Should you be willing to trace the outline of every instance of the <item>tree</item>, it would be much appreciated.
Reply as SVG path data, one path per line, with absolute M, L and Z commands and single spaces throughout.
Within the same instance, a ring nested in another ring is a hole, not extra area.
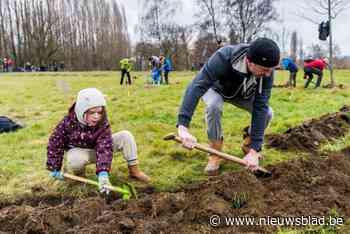
M 208 59 L 217 49 L 217 44 L 215 38 L 215 36 L 211 33 L 202 33 L 195 42 L 194 44 L 193 59 L 193 63 L 200 67 L 204 64 L 205 64 Z
M 317 44 L 312 44 L 309 48 L 309 56 L 313 57 L 314 58 L 322 58 L 327 57 L 328 51 L 327 45 L 324 45 L 316 43 Z M 334 53 L 335 54 L 340 55 L 340 49 L 338 45 L 334 44 L 332 50 Z
M 294 62 L 296 61 L 297 53 L 297 43 L 298 45 L 297 33 L 298 32 L 294 31 L 293 30 L 291 38 L 290 51 L 290 56 Z
M 12 57 L 15 61 L 15 66 L 23 66 L 27 61 L 37 66 L 46 67 L 50 64 L 65 63 L 65 67 L 75 70 L 102 69 L 111 69 L 116 67 L 116 62 L 123 57 L 130 55 L 130 43 L 126 25 L 127 25 L 124 8 L 118 5 L 117 0 L 62 0 L 58 1 L 46 0 L 0 0 L 0 57 Z
M 139 20 L 141 21 L 139 25 L 139 29 L 144 35 L 146 40 L 148 39 L 152 41 L 152 42 L 156 42 L 159 46 L 160 53 L 162 53 L 162 46 L 161 48 L 163 37 L 163 30 L 167 25 L 176 23 L 171 20 L 179 8 L 181 2 L 177 0 L 173 1 L 169 0 L 144 0 L 143 3 L 143 9 L 142 14 Z
M 220 44 L 221 40 L 218 35 L 218 31 L 220 30 L 221 22 L 219 21 L 220 17 L 220 1 L 214 0 L 197 0 L 196 2 L 199 10 L 196 14 L 196 17 L 200 20 L 196 21 L 198 26 L 199 24 L 200 30 L 207 31 L 209 32 L 209 28 L 211 28 L 213 33 L 214 37 L 218 44 Z
M 178 52 L 186 58 L 179 61 L 185 61 L 185 67 L 183 67 L 187 70 L 189 70 L 191 65 L 190 62 L 190 57 L 191 55 L 189 49 L 189 44 L 192 38 L 193 34 L 193 32 L 191 28 L 189 27 L 181 26 L 179 31 L 180 33 L 181 46 L 181 50 Z
M 179 70 L 182 69 L 190 69 L 190 60 L 189 62 L 190 55 L 188 47 L 189 47 L 189 43 L 192 37 L 192 31 L 191 27 L 182 26 L 175 24 L 168 24 L 163 26 L 162 30 L 163 38 L 161 44 L 162 51 L 162 55 L 163 55 L 172 59 L 173 69 Z M 145 42 L 139 41 L 136 46 L 134 54 L 136 58 L 136 69 L 141 70 L 145 70 L 147 65 L 148 59 L 150 56 L 159 54 L 159 46 L 157 43 Z
M 163 29 L 163 33 L 164 37 L 162 43 L 162 49 L 163 47 L 162 55 L 172 58 L 173 64 L 173 69 L 185 69 L 185 68 L 189 69 L 189 56 L 188 47 L 189 41 L 191 37 L 192 31 L 191 29 L 187 27 L 175 24 L 169 25 L 164 25 Z
M 287 55 L 287 44 L 290 39 L 291 35 L 290 33 L 282 23 L 282 26 L 280 30 L 276 30 L 266 29 L 264 32 L 264 36 L 269 37 L 276 41 L 280 46 L 281 54 L 282 57 Z
M 225 21 L 228 26 L 229 35 L 231 41 L 244 42 L 242 43 L 250 42 L 258 33 L 262 32 L 266 29 L 265 25 L 269 22 L 277 19 L 277 14 L 275 9 L 273 5 L 274 0 L 223 0 L 223 4 L 224 10 L 223 10 Z
M 159 51 L 159 47 L 149 42 L 141 41 L 136 44 L 134 53 L 136 60 L 135 69 L 138 70 L 146 70 L 147 68 L 148 62 L 148 58 L 153 55 L 158 53 Z
M 299 60 L 302 65 L 305 55 L 303 41 L 300 37 L 299 42 L 299 53 L 298 51 L 299 55 Z
M 309 48 L 309 56 L 313 57 L 314 58 L 321 58 L 326 56 L 327 52 L 327 50 L 319 44 L 312 44 Z

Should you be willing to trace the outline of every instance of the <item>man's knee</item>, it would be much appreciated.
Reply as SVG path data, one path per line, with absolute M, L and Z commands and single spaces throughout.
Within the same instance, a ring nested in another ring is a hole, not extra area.
M 222 113 L 222 105 L 221 105 L 217 103 L 210 103 L 206 108 L 206 112 L 209 118 L 210 117 L 221 117 Z
M 206 113 L 207 131 L 208 137 L 211 141 L 216 140 L 220 140 L 222 137 L 221 122 L 222 110 L 222 106 L 216 105 L 208 105 L 206 109 Z

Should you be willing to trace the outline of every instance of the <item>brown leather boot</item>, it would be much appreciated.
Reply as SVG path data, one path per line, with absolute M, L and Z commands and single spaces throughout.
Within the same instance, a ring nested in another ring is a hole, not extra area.
M 212 154 L 210 156 L 209 154 L 209 159 L 206 167 L 205 170 L 208 176 L 214 176 L 219 175 L 219 173 L 220 165 L 222 160 L 219 156 Z M 223 142 L 222 140 L 218 141 L 215 141 L 211 142 L 210 147 L 219 151 L 221 151 L 222 150 Z
M 142 182 L 146 182 L 146 183 L 150 182 L 150 177 L 148 177 L 145 173 L 140 170 L 137 164 L 135 165 L 129 165 L 128 167 L 129 173 L 129 177 L 140 181 Z

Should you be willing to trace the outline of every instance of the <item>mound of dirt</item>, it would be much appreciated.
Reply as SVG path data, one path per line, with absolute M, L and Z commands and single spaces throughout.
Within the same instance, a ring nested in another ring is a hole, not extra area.
M 125 201 L 115 200 L 109 203 L 96 195 L 85 199 L 75 199 L 53 195 L 23 199 L 10 203 L 2 202 L 0 208 L 0 232 L 21 233 L 207 233 L 211 232 L 220 233 L 270 233 L 276 230 L 277 226 L 271 225 L 232 225 L 228 226 L 224 224 L 224 217 L 299 217 L 303 216 L 322 217 L 328 217 L 329 210 L 334 208 L 345 218 L 350 218 L 350 159 L 349 150 L 345 150 L 335 155 L 325 158 L 316 157 L 308 160 L 296 160 L 279 164 L 270 169 L 274 175 L 270 178 L 260 179 L 245 171 L 224 174 L 210 179 L 204 182 L 190 185 L 178 191 L 172 193 L 166 192 L 146 194 L 142 194 L 138 200 Z M 214 215 L 220 215 L 222 222 L 216 227 L 209 226 L 209 219 Z
M 312 119 L 303 123 L 302 125 L 293 128 L 289 128 L 287 131 L 282 134 L 270 134 L 266 136 L 267 142 L 267 146 L 275 148 L 282 150 L 295 150 L 309 152 L 316 152 L 320 145 L 322 143 L 336 139 L 342 137 L 349 131 L 350 127 L 350 115 L 348 106 L 343 106 L 339 112 L 328 114 L 322 116 L 318 119 Z

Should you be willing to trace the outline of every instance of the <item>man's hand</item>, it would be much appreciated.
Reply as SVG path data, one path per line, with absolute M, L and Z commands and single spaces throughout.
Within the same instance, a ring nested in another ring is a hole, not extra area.
M 189 133 L 188 128 L 184 127 L 186 126 L 179 125 L 178 128 L 178 134 L 182 141 L 182 146 L 189 149 L 193 149 L 197 140 L 194 136 Z
M 55 170 L 50 172 L 50 176 L 54 178 L 55 179 L 59 180 L 63 180 L 64 179 L 63 174 L 62 172 L 58 170 Z
M 104 171 L 102 171 L 98 173 L 98 178 L 99 190 L 101 194 L 103 194 L 108 195 L 110 191 L 108 188 L 106 188 L 107 185 L 111 185 L 109 180 L 109 176 L 108 172 Z
M 253 172 L 256 171 L 259 165 L 259 159 L 263 158 L 262 157 L 260 153 L 255 151 L 254 149 L 250 149 L 248 153 L 243 159 L 246 163 L 246 169 L 247 169 Z

